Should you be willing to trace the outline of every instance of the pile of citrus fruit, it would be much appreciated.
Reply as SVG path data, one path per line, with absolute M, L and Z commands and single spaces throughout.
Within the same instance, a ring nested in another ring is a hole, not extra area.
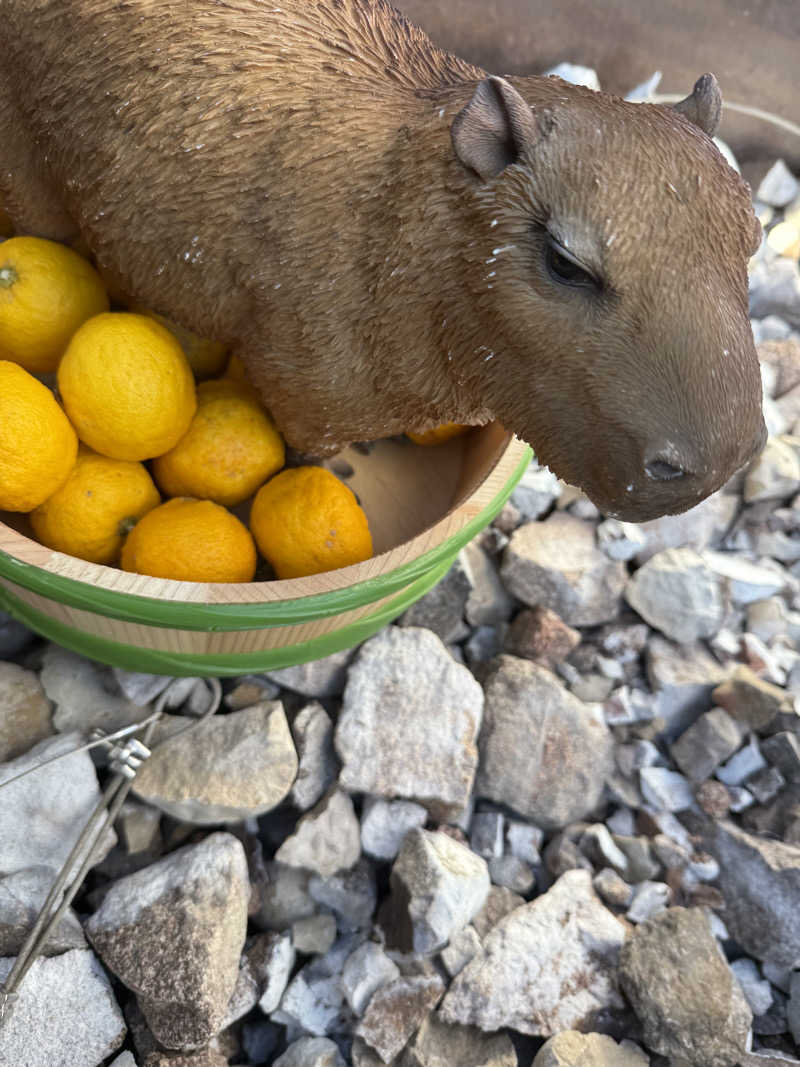
M 372 556 L 372 543 L 367 519 L 352 491 L 327 469 L 317 466 L 285 468 L 284 441 L 233 357 L 230 361 L 223 346 L 201 339 L 151 312 L 112 310 L 101 278 L 87 259 L 65 245 L 35 237 L 17 236 L 0 242 L 0 510 L 28 513 L 34 537 L 50 548 L 87 560 L 157 577 L 204 582 L 244 582 L 254 578 L 260 552 L 278 578 L 300 577 L 360 562 Z M 419 443 L 437 443 L 463 428 L 446 426 L 416 438 Z

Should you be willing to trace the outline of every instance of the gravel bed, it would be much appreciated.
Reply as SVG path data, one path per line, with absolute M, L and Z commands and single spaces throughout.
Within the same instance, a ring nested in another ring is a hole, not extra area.
M 190 732 L 178 732 L 209 707 L 209 688 L 202 679 L 186 679 L 171 692 L 169 715 L 116 823 L 116 835 L 27 976 L 10 1018 L 0 1026 L 0 1064 L 30 1067 L 257 1067 L 745 1067 L 800 1064 L 800 187 L 779 162 L 757 188 L 757 210 L 768 232 L 751 270 L 753 325 L 762 364 L 769 443 L 750 468 L 691 512 L 635 526 L 602 517 L 584 496 L 533 464 L 494 524 L 469 545 L 438 587 L 361 647 L 300 667 L 225 681 L 222 711 Z M 0 615 L 0 782 L 73 746 L 96 726 L 113 729 L 143 718 L 170 680 L 107 668 L 54 646 Z M 54 877 L 109 777 L 103 758 L 68 755 L 0 791 L 0 981 L 8 973 Z

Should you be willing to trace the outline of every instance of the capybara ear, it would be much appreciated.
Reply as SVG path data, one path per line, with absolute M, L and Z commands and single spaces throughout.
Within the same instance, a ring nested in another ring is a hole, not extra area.
M 710 137 L 714 136 L 720 121 L 722 109 L 722 96 L 717 80 L 713 74 L 706 73 L 697 80 L 690 95 L 674 105 L 674 109 L 680 113 L 704 132 Z
M 531 108 L 509 82 L 500 77 L 491 76 L 479 83 L 471 99 L 455 118 L 451 127 L 451 138 L 456 155 L 463 165 L 473 170 L 484 180 L 497 176 L 508 166 L 517 161 L 525 143 L 535 139 L 536 125 Z

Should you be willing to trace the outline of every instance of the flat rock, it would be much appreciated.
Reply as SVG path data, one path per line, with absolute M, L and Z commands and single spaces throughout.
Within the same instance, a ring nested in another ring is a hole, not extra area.
M 338 783 L 346 790 L 415 800 L 440 817 L 460 813 L 469 799 L 478 760 L 476 741 L 483 710 L 483 690 L 465 666 L 458 665 L 436 635 L 423 629 L 388 627 L 364 644 L 350 669 L 335 737 L 336 748 L 343 765 Z
M 350 796 L 338 789 L 333 789 L 310 811 L 300 818 L 294 833 L 285 840 L 276 853 L 275 858 L 288 866 L 301 867 L 313 871 L 326 878 L 340 870 L 352 867 L 360 857 L 360 825 L 354 811 Z
M 331 947 L 336 939 L 337 927 L 335 916 L 325 913 L 320 914 L 296 920 L 292 927 L 292 941 L 297 951 L 307 955 L 325 954 Z
M 403 627 L 419 627 L 432 631 L 444 644 L 451 644 L 464 639 L 469 633 L 469 628 L 464 619 L 467 601 L 473 588 L 463 568 L 459 559 L 450 568 L 444 577 L 428 592 L 409 607 L 399 619 L 399 625 Z
M 530 522 L 518 528 L 513 534 L 504 555 L 500 574 L 508 591 L 528 606 L 545 606 L 556 612 L 569 626 L 591 626 L 612 620 L 619 612 L 622 593 L 628 578 L 624 563 L 610 560 L 595 544 L 594 527 L 570 515 L 557 512 L 542 522 Z
M 44 740 L 16 759 L 0 765 L 0 786 L 4 783 L 1 794 L 3 811 L 14 812 L 14 818 L 0 819 L 0 869 L 5 875 L 37 865 L 59 870 L 79 838 L 90 815 L 100 798 L 94 765 L 88 752 L 73 752 L 84 741 L 79 734 L 67 734 Z M 106 856 L 117 840 L 113 833 L 107 835 L 96 857 L 97 863 Z M 33 768 L 33 772 L 15 781 L 9 780 Z M 59 756 L 64 757 L 44 766 L 39 764 Z
M 670 747 L 670 753 L 681 771 L 693 782 L 700 782 L 709 777 L 720 764 L 727 759 L 737 750 L 742 740 L 742 729 L 723 708 L 717 707 L 700 716 Z
M 0 879 L 0 957 L 16 956 L 35 922 L 55 879 L 55 872 L 48 867 L 36 867 L 25 870 L 21 870 Z M 56 955 L 68 950 L 87 948 L 81 925 L 73 910 L 69 908 L 50 936 L 43 950 L 45 956 Z
M 689 646 L 680 646 L 656 634 L 651 637 L 646 650 L 646 666 L 649 683 L 656 694 L 655 714 L 664 720 L 664 735 L 667 740 L 672 740 L 682 733 L 701 713 L 709 709 L 712 690 L 723 681 L 728 672 L 710 654 L 700 642 Z
M 513 620 L 507 632 L 504 642 L 504 652 L 531 660 L 550 669 L 567 658 L 580 642 L 581 638 L 580 632 L 568 626 L 556 613 L 545 607 L 538 607 L 531 610 L 526 609 L 519 612 Z
M 428 955 L 444 947 L 452 936 L 466 926 L 486 902 L 490 885 L 489 874 L 485 860 L 447 834 L 417 829 L 408 834 L 392 869 L 389 914 L 385 926 L 390 947 L 420 955 Z
M 168 1049 L 193 1050 L 206 1044 L 222 1023 L 238 976 L 239 960 L 245 940 L 249 889 L 247 865 L 243 847 L 230 833 L 213 833 L 196 845 L 185 846 L 148 867 L 113 883 L 99 909 L 86 923 L 86 933 L 106 965 L 137 995 L 139 1007 L 156 1039 Z
M 427 810 L 419 804 L 405 800 L 389 801 L 375 797 L 369 797 L 365 801 L 362 813 L 361 826 L 361 839 L 362 849 L 369 855 L 382 860 L 393 860 L 399 851 L 406 836 L 409 831 L 424 826 L 428 816 Z
M 729 820 L 706 824 L 703 836 L 703 848 L 714 856 L 720 867 L 718 884 L 725 899 L 725 922 L 731 934 L 750 956 L 791 968 L 800 967 L 800 847 L 748 833 Z
M 398 1060 L 397 1067 L 517 1067 L 517 1056 L 508 1034 L 483 1034 L 478 1028 L 446 1024 L 435 1014 L 430 1014 L 423 1021 L 419 1029 L 406 1046 Z
M 21 984 L 11 1012 L 0 1025 L 0 1063 L 13 1067 L 95 1067 L 118 1048 L 126 1035 L 126 1026 L 109 981 L 100 963 L 90 950 L 75 949 L 53 957 L 36 959 Z M 8 975 L 14 962 L 13 958 L 0 958 L 0 985 Z
M 686 644 L 712 636 L 720 629 L 725 615 L 725 604 L 722 579 L 710 569 L 699 554 L 690 548 L 664 550 L 651 558 L 631 577 L 625 588 L 625 597 L 630 605 L 652 626 L 676 642 Z
M 346 649 L 323 658 L 296 665 L 267 672 L 265 677 L 278 685 L 312 699 L 320 699 L 338 696 L 342 693 L 346 681 L 348 667 L 353 655 L 352 649 Z
M 51 643 L 43 653 L 40 680 L 47 696 L 54 706 L 53 725 L 58 732 L 79 731 L 86 734 L 98 727 L 108 733 L 144 719 L 150 711 L 146 706 L 135 703 L 120 693 L 112 668 L 104 666 Z
M 53 733 L 51 722 L 51 705 L 36 674 L 13 663 L 0 662 L 0 706 L 3 710 L 0 720 L 0 763 L 14 758 Z
M 702 909 L 671 908 L 635 928 L 620 952 L 620 982 L 643 1026 L 647 1046 L 663 1055 L 701 1067 L 731 1067 L 748 1048 L 752 1014 L 746 1000 L 711 931 L 708 915 Z
M 297 772 L 297 757 L 282 703 L 265 701 L 240 711 L 212 717 L 159 743 L 136 777 L 134 791 L 139 797 L 175 818 L 200 825 L 238 822 L 247 817 L 260 815 L 274 808 L 289 793 Z
M 329 1039 L 322 1037 L 303 1037 L 292 1043 L 283 1054 L 273 1061 L 275 1067 L 347 1067 L 336 1044 Z
M 800 193 L 800 184 L 788 168 L 782 159 L 778 159 L 770 168 L 760 183 L 757 193 L 757 199 L 774 207 L 781 208 L 790 204 Z
M 638 1049 L 621 1046 L 609 1036 L 595 1033 L 584 1034 L 573 1030 L 563 1032 L 548 1040 L 534 1059 L 532 1067 L 649 1067 L 650 1059 Z
M 467 621 L 471 626 L 488 625 L 496 625 L 511 618 L 514 607 L 514 601 L 503 585 L 496 567 L 491 558 L 474 541 L 469 543 L 460 551 L 459 558 L 462 570 L 468 581 L 470 589 L 464 608 L 464 613 Z
M 762 600 L 785 590 L 788 580 L 787 576 L 778 569 L 754 563 L 731 552 L 719 552 L 707 550 L 700 554 L 707 566 L 722 578 L 727 580 L 727 588 L 734 605 L 748 605 Z
M 526 1034 L 549 1036 L 569 1028 L 590 1029 L 597 1018 L 610 1009 L 622 1007 L 622 1001 L 616 985 L 616 971 L 619 952 L 627 928 L 604 907 L 592 889 L 590 871 L 572 870 L 563 875 L 546 893 L 512 911 L 485 936 L 482 950 L 454 979 L 439 1010 L 444 1021 L 476 1026 L 489 1032 L 507 1026 Z
M 352 952 L 345 962 L 341 977 L 341 984 L 348 1003 L 355 1015 L 361 1016 L 374 992 L 383 985 L 400 977 L 400 972 L 396 964 L 386 954 L 381 946 L 373 941 L 366 941 Z
M 296 714 L 291 723 L 291 731 L 299 761 L 297 774 L 289 795 L 291 801 L 301 810 L 306 811 L 318 801 L 335 780 L 338 766 L 333 746 L 333 725 L 328 714 L 319 702 L 314 701 L 303 708 Z
M 476 794 L 506 804 L 544 829 L 555 829 L 584 816 L 599 803 L 606 775 L 613 769 L 612 739 L 599 710 L 582 702 L 567 691 L 551 672 L 533 662 L 510 656 L 499 656 L 486 679 L 484 721 L 479 743 L 481 758 L 476 784 Z
M 688 546 L 697 550 L 718 544 L 730 527 L 740 507 L 739 497 L 719 490 L 694 507 L 679 515 L 669 515 L 640 524 L 639 527 L 647 539 L 643 548 L 637 552 L 636 560 L 640 565 L 664 549 Z
M 726 710 L 737 722 L 756 730 L 760 730 L 769 726 L 779 713 L 792 710 L 793 704 L 791 695 L 782 688 L 765 681 L 757 676 L 754 671 L 744 665 L 738 665 L 728 679 L 714 689 L 712 696 L 715 703 Z
M 378 989 L 373 995 L 355 1032 L 388 1064 L 398 1055 L 429 1013 L 433 1010 L 444 992 L 444 983 L 438 974 L 397 978 Z

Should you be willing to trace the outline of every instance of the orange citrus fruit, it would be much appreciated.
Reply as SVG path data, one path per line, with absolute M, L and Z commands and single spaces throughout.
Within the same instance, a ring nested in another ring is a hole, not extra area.
M 252 535 L 239 520 L 224 508 L 210 501 L 176 497 L 150 511 L 133 527 L 123 546 L 120 564 L 124 570 L 156 577 L 198 582 L 248 582 L 255 574 L 257 555 Z
M 33 373 L 48 373 L 54 371 L 73 334 L 89 318 L 109 309 L 109 303 L 105 288 L 96 270 L 78 253 L 59 243 L 35 237 L 21 236 L 0 243 L 0 359 L 12 360 Z
M 76 462 L 65 483 L 30 515 L 31 525 L 38 540 L 51 548 L 94 563 L 109 564 L 116 562 L 125 537 L 137 520 L 160 503 L 160 496 L 147 470 L 141 463 L 108 458 L 81 447 Z
M 150 317 L 170 331 L 179 342 L 187 358 L 195 377 L 199 380 L 215 377 L 223 371 L 227 361 L 227 352 L 224 344 L 203 338 L 164 316 L 150 310 L 141 309 L 141 313 Z
M 426 446 L 439 444 L 467 433 L 472 427 L 468 425 L 453 423 L 445 423 L 430 430 L 420 433 L 409 432 L 405 435 L 416 444 Z
M 274 424 L 248 388 L 228 378 L 201 383 L 197 389 L 197 411 L 187 432 L 171 450 L 153 461 L 153 473 L 163 492 L 169 496 L 188 496 L 210 500 L 231 507 L 247 499 L 270 477 L 282 468 L 285 458 L 284 443 Z
M 160 455 L 172 448 L 188 429 L 196 408 L 194 379 L 181 347 L 169 331 L 146 316 L 125 312 L 113 312 L 95 316 L 78 329 L 67 347 L 58 369 L 58 386 L 65 409 L 81 440 L 97 452 L 112 458 L 137 461 Z
M 50 390 L 15 362 L 0 361 L 0 509 L 22 512 L 38 507 L 65 482 L 76 460 L 77 438 L 73 428 Z
M 260 551 L 271 564 L 279 578 L 293 578 L 319 573 L 363 561 L 372 555 L 372 541 L 367 519 L 353 492 L 329 471 L 321 467 L 308 466 L 283 470 L 260 489 L 252 503 L 250 527 Z

